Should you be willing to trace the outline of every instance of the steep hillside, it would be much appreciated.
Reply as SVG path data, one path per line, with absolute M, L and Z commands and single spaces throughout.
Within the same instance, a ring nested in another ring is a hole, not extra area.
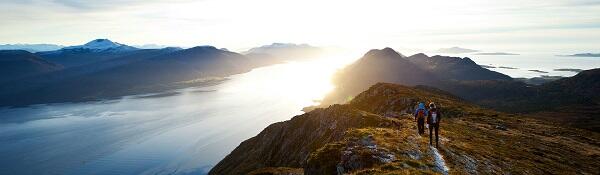
M 378 83 L 356 97 L 347 105 L 334 105 L 324 109 L 317 109 L 284 122 L 273 124 L 254 137 L 240 144 L 235 150 L 212 169 L 210 174 L 242 174 L 257 170 L 263 173 L 276 172 L 298 172 L 297 168 L 302 168 L 304 174 L 337 174 L 341 173 L 360 174 L 529 174 L 594 174 L 600 171 L 600 134 L 588 131 L 566 127 L 557 124 L 479 108 L 440 90 L 426 87 L 409 87 L 391 84 Z M 417 134 L 415 121 L 409 113 L 417 101 L 435 101 L 441 108 L 443 116 L 441 124 L 441 143 L 438 149 L 428 146 L 428 138 Z
M 62 69 L 61 65 L 57 65 L 44 60 L 41 58 L 29 52 L 22 50 L 0 50 L 0 82 L 14 80 L 26 77 L 50 72 L 55 71 Z
M 580 96 L 584 98 L 582 102 L 589 102 L 600 103 L 600 94 L 597 92 L 600 92 L 600 67 L 599 69 L 595 69 L 583 71 L 572 77 L 560 79 L 555 81 L 544 84 L 538 88 L 542 91 L 549 94 L 554 94 L 562 96 L 559 99 L 562 101 L 566 99 L 576 100 L 572 102 L 577 102 L 578 99 L 573 99 L 572 97 Z

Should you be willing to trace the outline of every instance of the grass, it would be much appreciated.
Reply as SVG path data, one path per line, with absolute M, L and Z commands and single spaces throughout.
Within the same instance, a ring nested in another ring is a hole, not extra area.
M 327 109 L 318 109 L 277 125 L 291 129 L 290 133 L 300 133 L 300 137 L 286 137 L 281 141 L 286 142 L 290 140 L 306 142 L 310 136 L 316 136 L 321 132 L 326 133 L 342 129 L 340 133 L 341 139 L 333 139 L 329 142 L 316 142 L 326 138 L 309 138 L 316 141 L 307 146 L 312 150 L 304 159 L 306 164 L 298 164 L 296 168 L 303 168 L 305 174 L 336 174 L 341 166 L 345 174 L 446 174 L 435 164 L 434 151 L 429 145 L 429 136 L 417 134 L 416 124 L 410 112 L 417 101 L 433 101 L 440 104 L 443 116 L 440 125 L 440 146 L 437 150 L 441 154 L 448 169 L 448 174 L 597 174 L 600 170 L 600 137 L 599 133 L 514 114 L 507 114 L 478 107 L 467 103 L 451 95 L 428 89 L 413 88 L 389 84 L 378 84 L 357 96 L 349 105 L 333 105 Z M 292 150 L 292 147 L 268 147 L 267 150 Z M 320 130 L 301 128 L 316 125 L 325 125 Z M 277 133 L 265 133 L 265 135 L 275 135 L 279 133 L 287 135 L 285 130 Z M 276 142 L 269 145 L 281 145 Z

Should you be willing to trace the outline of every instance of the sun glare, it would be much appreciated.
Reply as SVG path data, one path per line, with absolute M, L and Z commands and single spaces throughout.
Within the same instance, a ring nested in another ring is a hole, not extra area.
M 318 105 L 324 96 L 335 88 L 331 81 L 333 74 L 342 67 L 354 61 L 347 58 L 358 58 L 357 56 L 353 56 L 333 54 L 326 54 L 317 58 L 300 61 L 294 61 L 268 67 L 270 69 L 260 68 L 254 69 L 251 73 L 252 76 L 241 77 L 243 86 L 236 85 L 230 86 L 223 91 L 242 91 L 253 96 L 259 93 L 265 96 L 276 96 L 297 104 L 304 106 Z M 276 70 L 277 74 L 272 74 L 273 70 Z

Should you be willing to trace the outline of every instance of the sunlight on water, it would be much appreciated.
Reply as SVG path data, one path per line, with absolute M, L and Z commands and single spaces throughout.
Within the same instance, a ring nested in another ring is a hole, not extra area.
M 284 63 L 255 69 L 247 73 L 231 76 L 228 81 L 218 85 L 209 87 L 191 88 L 157 94 L 130 96 L 122 99 L 98 102 L 44 105 L 13 109 L 0 109 L 0 155 L 4 155 L 0 162 L 0 174 L 183 174 L 187 173 L 204 174 L 213 166 L 243 141 L 257 134 L 269 124 L 290 119 L 295 115 L 302 114 L 301 108 L 314 104 L 333 88 L 330 79 L 335 70 L 352 61 L 343 58 L 359 58 L 355 56 L 329 56 L 321 59 Z
M 254 77 L 240 77 L 243 81 L 236 81 L 239 83 L 223 88 L 222 91 L 229 92 L 233 92 L 238 91 L 247 94 L 252 94 L 261 93 L 262 96 L 276 96 L 297 103 L 302 106 L 308 106 L 315 105 L 329 92 L 334 89 L 331 78 L 335 71 L 349 63 L 349 60 L 340 59 L 341 57 L 325 57 L 327 58 L 298 62 L 291 62 L 270 67 L 266 71 L 262 68 L 254 69 Z M 248 83 L 244 80 L 253 81 L 253 83 Z

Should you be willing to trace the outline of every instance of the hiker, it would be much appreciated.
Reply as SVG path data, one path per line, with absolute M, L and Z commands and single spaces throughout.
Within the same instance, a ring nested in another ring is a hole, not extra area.
M 429 112 L 427 118 L 427 123 L 429 126 L 430 145 L 432 145 L 433 130 L 434 132 L 435 130 L 436 149 L 438 147 L 439 137 L 439 125 L 441 118 L 441 114 L 439 110 L 433 102 L 432 101 L 429 105 Z
M 425 105 L 423 102 L 419 102 L 417 109 L 416 109 L 414 114 L 415 120 L 417 123 L 418 129 L 418 133 L 420 134 L 424 134 L 425 132 L 424 125 L 426 116 L 428 115 L 427 108 L 426 110 Z

